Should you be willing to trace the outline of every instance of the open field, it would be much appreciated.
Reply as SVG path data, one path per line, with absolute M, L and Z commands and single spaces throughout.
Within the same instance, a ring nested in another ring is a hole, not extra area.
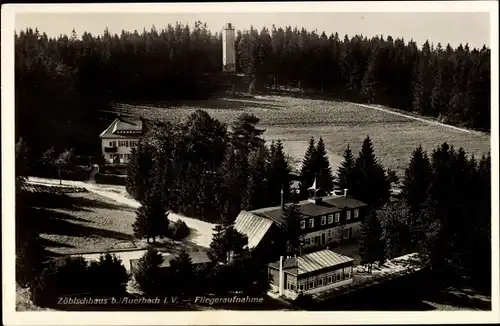
M 479 132 L 469 132 L 455 127 L 439 125 L 434 121 L 395 113 L 380 107 L 373 107 L 344 102 L 273 96 L 261 96 L 251 99 L 216 99 L 204 101 L 192 101 L 175 104 L 149 104 L 137 105 L 117 104 L 117 111 L 129 115 L 142 115 L 146 118 L 179 121 L 197 109 L 202 109 L 225 123 L 230 123 L 239 115 L 244 112 L 252 113 L 261 119 L 261 127 L 266 129 L 265 137 L 267 141 L 281 139 L 286 152 L 295 158 L 296 163 L 299 164 L 303 156 L 310 137 L 323 137 L 329 154 L 330 162 L 334 169 L 340 164 L 342 154 L 346 146 L 350 144 L 353 152 L 357 154 L 365 137 L 369 135 L 373 142 L 376 154 L 385 167 L 395 169 L 400 175 L 405 167 L 413 150 L 420 144 L 426 150 L 430 151 L 445 141 L 457 148 L 461 146 L 469 153 L 480 156 L 490 150 L 490 136 Z
M 44 194 L 40 196 L 51 196 L 55 198 L 37 199 L 40 204 L 39 211 L 44 217 L 52 220 L 52 224 L 67 225 L 70 231 L 64 232 L 55 226 L 47 227 L 41 236 L 46 240 L 50 250 L 60 254 L 70 254 L 108 250 L 133 250 L 140 249 L 146 246 L 145 241 L 139 241 L 134 238 L 132 226 L 136 217 L 135 210 L 140 204 L 127 194 L 124 186 L 84 183 L 86 182 L 63 180 L 63 187 L 68 188 L 72 187 L 86 190 L 86 192 L 70 193 L 64 194 Z M 172 221 L 183 220 L 190 229 L 190 235 L 180 243 L 161 243 L 166 249 L 174 251 L 182 247 L 194 250 L 199 247 L 209 248 L 212 237 L 214 224 L 183 216 L 178 214 L 170 213 L 168 218 Z M 59 180 L 45 178 L 29 177 L 28 185 L 60 188 Z
M 41 192 L 32 194 L 36 203 L 32 215 L 37 221 L 40 226 L 41 236 L 47 249 L 57 255 L 61 255 L 92 251 L 120 250 L 134 248 L 138 245 L 133 236 L 132 224 L 135 219 L 135 209 L 90 192 L 67 193 L 66 194 Z

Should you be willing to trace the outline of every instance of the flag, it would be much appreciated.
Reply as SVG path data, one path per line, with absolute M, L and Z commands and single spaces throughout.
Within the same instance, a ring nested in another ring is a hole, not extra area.
M 310 190 L 316 190 L 314 191 L 318 190 L 316 188 L 316 177 L 313 184 L 310 188 L 307 189 Z

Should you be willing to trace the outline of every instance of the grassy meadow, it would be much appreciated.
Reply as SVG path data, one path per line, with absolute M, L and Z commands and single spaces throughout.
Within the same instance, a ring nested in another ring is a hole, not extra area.
M 147 118 L 174 121 L 179 121 L 197 109 L 202 109 L 223 122 L 230 124 L 239 115 L 244 112 L 252 113 L 261 119 L 260 127 L 266 129 L 265 136 L 266 141 L 281 139 L 286 152 L 293 157 L 298 168 L 307 147 L 309 138 L 313 136 L 317 139 L 322 136 L 326 145 L 332 167 L 336 170 L 342 159 L 342 154 L 348 143 L 356 156 L 360 149 L 363 140 L 368 134 L 373 141 L 376 154 L 385 167 L 396 170 L 400 176 L 406 166 L 412 151 L 420 144 L 426 150 L 430 151 L 445 141 L 457 148 L 462 146 L 468 153 L 480 156 L 490 150 L 490 135 L 477 132 L 467 132 L 432 124 L 432 122 L 423 122 L 345 102 L 275 96 L 262 96 L 257 98 L 246 99 L 216 99 L 204 101 L 190 101 L 178 103 L 167 103 L 117 104 L 117 110 L 125 115 L 143 116 Z
M 90 192 L 62 193 L 58 192 L 38 191 L 31 193 L 30 199 L 33 205 L 31 215 L 39 225 L 40 235 L 47 250 L 56 256 L 77 253 L 137 248 L 138 244 L 133 235 L 132 225 L 136 217 L 135 209 L 120 204 L 114 201 Z

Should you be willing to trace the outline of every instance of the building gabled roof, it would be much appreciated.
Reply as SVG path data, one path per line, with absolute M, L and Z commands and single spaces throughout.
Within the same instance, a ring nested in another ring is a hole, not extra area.
M 143 129 L 143 125 L 142 121 L 120 117 L 118 117 L 100 134 L 100 138 L 129 138 L 132 136 L 138 136 L 142 134 Z
M 330 268 L 355 261 L 353 258 L 340 254 L 328 249 L 325 249 L 297 257 L 289 258 L 283 261 L 283 270 L 294 275 L 301 275 L 321 270 Z M 279 269 L 279 261 L 268 264 L 268 266 L 274 269 Z
M 318 216 L 342 211 L 347 208 L 350 209 L 360 208 L 368 205 L 356 199 L 346 196 L 341 196 L 335 196 L 325 197 L 316 203 L 311 202 L 307 200 L 300 201 L 298 204 L 300 207 L 303 215 L 308 216 Z M 281 214 L 281 206 L 275 206 L 250 211 L 257 215 L 271 219 L 279 225 L 281 225 L 285 222 Z
M 248 245 L 249 249 L 255 248 L 260 242 L 268 231 L 272 225 L 273 221 L 268 219 L 246 211 L 241 211 L 237 217 L 235 221 L 234 226 L 235 230 L 247 236 L 248 240 Z

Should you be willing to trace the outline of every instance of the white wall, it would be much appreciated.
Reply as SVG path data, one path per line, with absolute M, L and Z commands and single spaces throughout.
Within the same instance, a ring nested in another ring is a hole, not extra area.
M 352 228 L 352 238 L 356 238 L 359 234 L 361 222 L 356 222 L 340 227 L 338 226 L 327 229 L 311 232 L 303 235 L 304 239 L 309 238 L 310 240 L 309 244 L 305 243 L 304 248 L 314 247 L 314 237 L 318 236 L 321 238 L 323 233 L 325 235 L 325 239 L 327 244 L 339 240 L 339 233 L 340 229 L 345 228 L 343 229 Z M 328 233 L 330 230 L 330 234 Z
M 119 154 L 130 154 L 131 152 L 132 147 L 130 145 L 130 141 L 134 141 L 139 142 L 139 138 L 121 139 L 115 139 L 107 138 L 105 139 L 101 139 L 102 153 L 106 161 L 106 164 L 110 164 L 110 159 L 112 155 Z M 116 143 L 117 151 L 113 153 L 106 153 L 104 149 L 106 147 L 111 147 L 109 143 L 114 141 Z M 119 146 L 119 142 L 123 142 L 121 141 L 128 141 L 128 147 L 123 146 Z M 124 155 L 123 159 L 123 163 L 127 163 L 128 161 Z

